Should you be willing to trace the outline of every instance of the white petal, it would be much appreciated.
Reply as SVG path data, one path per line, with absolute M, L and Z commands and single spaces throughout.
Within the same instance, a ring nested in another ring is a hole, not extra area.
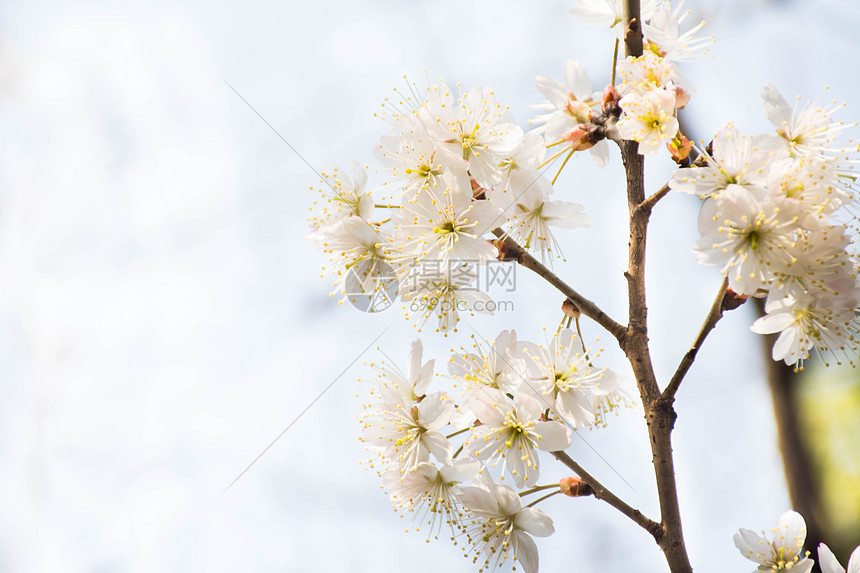
M 541 213 L 549 225 L 556 227 L 570 229 L 584 227 L 590 227 L 592 223 L 591 218 L 584 214 L 584 207 L 576 203 L 564 201 L 549 201 L 544 203 Z
M 535 428 L 541 439 L 537 440 L 536 444 L 539 449 L 546 451 L 560 451 L 565 449 L 570 446 L 571 440 L 570 438 L 571 432 L 570 428 L 559 422 L 535 422 Z
M 515 535 L 516 551 L 515 557 L 522 567 L 525 573 L 537 573 L 539 564 L 539 558 L 537 546 L 533 539 L 527 533 L 515 531 L 512 535 Z
M 588 99 L 592 94 L 592 84 L 585 68 L 580 62 L 568 58 L 565 67 L 565 87 L 572 91 L 578 100 L 582 101 Z
M 823 573 L 846 573 L 845 570 L 838 561 L 833 553 L 825 544 L 821 543 L 818 548 L 819 564 Z
M 554 527 L 552 519 L 546 514 L 543 511 L 531 508 L 523 508 L 517 515 L 514 521 L 515 527 L 537 537 L 546 537 L 554 533 Z
M 785 99 L 773 85 L 768 84 L 761 90 L 761 97 L 765 113 L 768 118 L 776 127 L 781 128 L 790 120 L 791 112 L 791 107 Z
M 756 320 L 749 328 L 754 332 L 760 334 L 770 334 L 783 331 L 788 327 L 795 322 L 795 318 L 791 312 L 781 312 L 773 314 L 769 314 Z
M 852 553 L 850 557 L 848 566 L 847 573 L 860 573 L 860 546 L 858 546 Z

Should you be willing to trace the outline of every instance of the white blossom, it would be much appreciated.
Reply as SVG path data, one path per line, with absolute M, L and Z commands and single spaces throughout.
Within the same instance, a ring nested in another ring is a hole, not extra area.
M 553 189 L 548 180 L 536 172 L 526 170 L 522 170 L 511 176 L 510 198 L 511 203 L 504 212 L 507 219 L 507 233 L 526 249 L 540 254 L 541 260 L 545 262 L 554 252 L 561 257 L 559 244 L 554 235 L 551 227 L 571 229 L 591 226 L 591 220 L 584 212 L 584 207 L 576 203 L 565 201 L 554 201 L 549 199 Z
M 432 87 L 430 96 L 418 115 L 427 127 L 429 133 L 439 144 L 468 161 L 470 173 L 480 185 L 486 187 L 499 181 L 499 166 L 521 143 L 523 132 L 514 122 L 507 109 L 496 103 L 493 92 L 488 88 L 474 88 L 455 99 L 445 83 Z
M 570 443 L 570 430 L 564 424 L 554 421 L 542 421 L 541 416 L 546 406 L 539 400 L 522 392 L 515 394 L 512 403 L 503 391 L 488 387 L 480 387 L 469 395 L 468 404 L 482 424 L 474 428 L 465 445 L 467 450 L 485 463 L 504 459 L 506 469 L 518 487 L 535 483 L 539 476 L 539 466 L 536 448 L 546 451 L 556 451 L 566 449 Z
M 429 462 L 421 462 L 405 474 L 396 469 L 383 473 L 383 485 L 390 496 L 392 505 L 406 512 L 415 513 L 413 521 L 418 523 L 417 531 L 422 525 L 427 525 L 428 536 L 437 536 L 444 524 L 449 526 L 454 534 L 463 527 L 462 521 L 463 509 L 457 497 L 460 484 L 469 481 L 477 472 L 479 465 L 475 460 L 459 459 L 450 464 L 437 465 Z
M 518 348 L 516 331 L 503 330 L 493 342 L 485 342 L 473 338 L 473 352 L 465 352 L 453 355 L 448 364 L 448 370 L 452 377 L 462 382 L 466 393 L 477 388 L 484 386 L 501 390 L 505 392 L 515 392 L 523 380 L 525 363 L 522 359 L 516 357 Z
M 850 356 L 846 359 L 851 362 L 850 354 L 858 348 L 857 334 L 858 326 L 855 310 L 857 306 L 857 287 L 852 279 L 849 287 L 842 296 L 829 296 L 821 294 L 801 294 L 780 299 L 769 300 L 766 306 L 767 314 L 753 323 L 751 330 L 760 334 L 780 333 L 772 349 L 773 360 L 783 360 L 787 364 L 797 364 L 800 369 L 813 348 L 827 361 L 825 354 L 832 354 L 839 360 L 842 355 Z
M 384 464 L 398 468 L 402 474 L 414 469 L 419 463 L 428 461 L 431 453 L 441 463 L 451 463 L 453 448 L 444 435 L 439 430 L 448 424 L 454 411 L 454 405 L 445 392 L 440 391 L 425 396 L 419 401 L 408 401 L 403 399 L 398 390 L 387 388 L 382 382 L 378 389 L 383 398 L 363 419 L 363 429 L 364 441 L 372 448 L 376 450 Z
M 420 329 L 434 314 L 438 320 L 435 330 L 446 334 L 450 331 L 455 331 L 461 312 L 485 314 L 492 314 L 494 305 L 488 293 L 479 290 L 475 284 L 477 273 L 473 266 L 465 263 L 453 263 L 441 266 L 437 260 L 415 265 L 409 274 L 401 280 L 399 291 L 407 317 L 415 316 L 421 317 L 414 325 Z
M 460 500 L 471 512 L 471 522 L 466 531 L 467 538 L 474 551 L 483 553 L 485 559 L 480 570 L 493 570 L 509 558 L 521 565 L 525 573 L 537 573 L 539 561 L 537 546 L 532 537 L 547 537 L 555 531 L 551 518 L 543 512 L 533 508 L 523 507 L 519 497 L 513 489 L 503 484 L 484 482 L 482 487 L 462 487 L 458 495 Z
M 539 75 L 535 80 L 538 91 L 546 98 L 546 102 L 530 106 L 544 112 L 529 122 L 538 125 L 533 132 L 544 134 L 548 141 L 554 143 L 560 141 L 580 124 L 589 124 L 600 111 L 601 93 L 592 91 L 592 84 L 583 65 L 577 61 L 568 59 L 565 65 L 563 84 L 554 78 Z M 604 139 L 589 148 L 593 160 L 600 166 L 606 165 L 609 156 L 608 145 Z
M 809 101 L 804 108 L 799 109 L 800 97 L 792 107 L 772 84 L 768 84 L 762 89 L 761 96 L 765 112 L 771 123 L 777 128 L 776 132 L 782 145 L 794 157 L 800 156 L 830 159 L 836 153 L 843 153 L 848 149 L 836 142 L 843 129 L 856 125 L 833 120 L 833 114 L 844 106 L 844 104 L 826 108 Z
M 616 376 L 608 367 L 598 368 L 590 365 L 595 356 L 588 356 L 582 352 L 575 333 L 570 329 L 561 329 L 546 346 L 527 342 L 521 343 L 521 351 L 525 358 L 532 390 L 552 403 L 555 411 L 569 424 L 582 427 L 605 423 L 605 413 L 626 402 Z
M 370 192 L 365 190 L 367 183 L 367 175 L 365 169 L 357 162 L 353 162 L 353 175 L 352 180 L 336 166 L 324 169 L 321 173 L 326 184 L 320 190 L 323 199 L 321 203 L 314 202 L 309 219 L 310 226 L 313 230 L 318 231 L 352 216 L 357 216 L 369 222 L 373 214 L 374 208 L 374 201 Z
M 675 96 L 672 92 L 661 89 L 652 89 L 644 93 L 631 93 L 623 97 L 620 102 L 623 114 L 617 125 L 618 133 L 621 138 L 639 142 L 639 154 L 654 153 L 659 150 L 662 144 L 673 139 L 678 132 L 679 124 L 674 114 L 675 104 Z
M 416 264 L 425 261 L 440 260 L 444 266 L 456 258 L 473 262 L 485 262 L 498 256 L 496 248 L 482 237 L 502 221 L 498 220 L 499 211 L 487 200 L 473 201 L 470 189 L 461 187 L 451 177 L 445 177 L 445 187 L 427 188 L 410 200 L 396 213 L 392 244 L 393 257 L 404 262 L 406 271 L 410 270 L 410 263 Z
M 757 571 L 770 571 L 774 573 L 780 573 L 788 571 L 792 573 L 809 573 L 813 565 L 813 561 L 804 555 L 802 550 L 806 535 L 806 524 L 801 515 L 793 511 L 788 511 L 780 516 L 777 527 L 772 530 L 773 541 L 769 540 L 763 531 L 761 536 L 750 530 L 742 528 L 734 536 L 734 543 L 744 557 L 759 564 Z
M 742 187 L 751 193 L 762 193 L 767 181 L 767 167 L 770 162 L 785 158 L 787 154 L 774 144 L 772 140 L 744 135 L 732 124 L 727 124 L 716 133 L 713 140 L 713 154 L 703 154 L 707 162 L 707 166 L 678 169 L 673 175 L 669 183 L 672 190 L 704 197 L 717 196 L 730 185 L 736 185 Z
M 740 294 L 752 295 L 769 284 L 777 271 L 786 268 L 793 258 L 789 250 L 797 243 L 798 215 L 794 207 L 783 200 L 767 198 L 762 201 L 757 200 L 743 188 L 737 185 L 730 185 L 720 195 L 719 199 L 710 199 L 703 205 L 699 220 L 699 226 L 702 237 L 694 246 L 696 257 L 701 264 L 721 266 L 729 278 L 729 284 L 734 291 Z
M 847 570 L 841 566 L 833 553 L 823 542 L 818 548 L 819 564 L 823 573 L 860 573 L 860 547 L 855 548 L 850 557 Z

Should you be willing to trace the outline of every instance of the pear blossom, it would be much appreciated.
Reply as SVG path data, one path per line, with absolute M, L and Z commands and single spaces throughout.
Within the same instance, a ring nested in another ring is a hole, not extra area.
M 679 126 L 677 119 L 674 114 L 675 104 L 675 97 L 672 92 L 660 89 L 652 89 L 643 94 L 637 93 L 628 94 L 621 99 L 621 106 L 623 114 L 617 125 L 618 133 L 621 138 L 639 142 L 639 154 L 655 153 L 659 150 L 664 142 L 672 140 L 678 132 Z
M 438 536 L 443 524 L 447 524 L 452 530 L 452 534 L 456 534 L 456 530 L 463 529 L 462 519 L 463 509 L 457 496 L 462 483 L 469 481 L 478 471 L 479 465 L 476 461 L 468 459 L 457 459 L 451 464 L 438 465 L 430 462 L 420 462 L 409 472 L 404 474 L 396 470 L 387 471 L 383 475 L 383 486 L 389 494 L 394 507 L 409 512 L 415 512 L 414 522 L 418 522 L 418 528 L 426 524 L 429 531 L 428 536 Z
M 430 96 L 418 114 L 427 127 L 429 133 L 439 145 L 460 156 L 469 163 L 469 171 L 480 185 L 486 187 L 499 181 L 498 165 L 508 158 L 519 145 L 523 136 L 522 129 L 516 125 L 507 109 L 496 103 L 493 92 L 488 88 L 474 88 L 455 99 L 446 84 L 442 83 L 431 90 Z
M 851 200 L 850 194 L 845 191 L 839 174 L 830 162 L 816 157 L 795 157 L 772 162 L 767 172 L 766 183 L 767 190 L 771 195 L 785 197 L 793 201 L 813 219 L 831 214 L 837 209 Z
M 318 231 L 352 216 L 356 216 L 369 222 L 373 214 L 374 208 L 374 201 L 370 192 L 365 190 L 367 183 L 367 175 L 365 169 L 357 162 L 353 162 L 353 175 L 352 180 L 336 166 L 324 169 L 321 173 L 327 186 L 320 189 L 323 199 L 322 203 L 315 202 L 311 208 L 312 214 L 309 218 L 310 226 L 314 231 Z
M 654 89 L 664 89 L 670 92 L 677 84 L 688 91 L 692 91 L 692 84 L 684 78 L 679 69 L 670 61 L 650 51 L 646 51 L 641 57 L 628 57 L 618 63 L 617 70 L 619 81 L 616 87 L 618 92 L 622 96 L 635 93 L 642 94 L 649 92 Z
M 789 251 L 797 242 L 796 234 L 798 218 L 796 209 L 784 200 L 766 198 L 759 202 L 743 188 L 737 185 L 730 185 L 720 195 L 719 199 L 709 199 L 703 206 L 699 219 L 699 225 L 702 238 L 693 246 L 698 262 L 707 265 L 719 265 L 729 278 L 729 285 L 736 293 L 750 295 L 771 283 L 777 271 L 786 267 L 793 259 Z
M 845 124 L 832 118 L 833 114 L 844 106 L 844 104 L 825 109 L 810 101 L 803 109 L 798 109 L 800 97 L 792 107 L 772 84 L 768 84 L 762 88 L 761 97 L 765 113 L 772 124 L 777 128 L 776 132 L 781 143 L 792 157 L 817 157 L 825 159 L 832 158 L 834 154 L 848 150 L 837 144 L 837 139 L 843 130 L 857 124 Z
M 509 157 L 502 160 L 498 166 L 499 175 L 499 179 L 498 183 L 494 184 L 493 188 L 506 185 L 509 183 L 511 175 L 521 170 L 536 170 L 540 165 L 546 154 L 546 145 L 542 135 L 533 131 L 524 135 L 519 145 L 514 150 Z
M 772 349 L 773 360 L 782 360 L 789 365 L 796 364 L 799 370 L 813 348 L 821 355 L 832 354 L 839 359 L 840 355 L 849 355 L 858 348 L 857 332 L 858 328 L 856 310 L 858 302 L 856 285 L 851 279 L 850 288 L 841 296 L 832 296 L 808 294 L 800 294 L 781 299 L 769 300 L 766 306 L 766 315 L 756 320 L 750 328 L 754 332 L 761 334 L 780 333 Z M 850 356 L 846 361 L 851 362 Z
M 360 217 L 349 217 L 323 228 L 312 235 L 319 248 L 331 255 L 332 271 L 337 277 L 334 294 L 338 292 L 345 294 L 345 282 L 348 276 L 353 280 L 361 293 L 371 294 L 384 287 L 391 271 L 389 264 L 389 241 L 386 230 L 368 223 Z
M 520 498 L 514 490 L 506 485 L 486 481 L 479 484 L 484 487 L 462 487 L 458 493 L 459 500 L 470 512 L 470 523 L 466 529 L 467 538 L 474 551 L 483 553 L 485 559 L 480 570 L 491 570 L 502 564 L 509 558 L 521 565 L 525 573 L 537 573 L 539 562 L 538 548 L 532 537 L 547 537 L 555 531 L 551 518 L 540 510 L 522 506 Z M 477 553 L 474 560 L 478 559 Z
M 553 234 L 551 227 L 572 229 L 591 226 L 591 220 L 584 212 L 584 207 L 576 203 L 565 201 L 550 201 L 552 187 L 547 179 L 535 172 L 523 170 L 511 177 L 511 186 L 512 204 L 503 212 L 507 219 L 508 233 L 526 249 L 539 253 L 544 262 L 553 252 L 560 253 L 559 245 Z
M 592 84 L 583 65 L 577 61 L 569 59 L 565 65 L 563 84 L 552 77 L 538 76 L 535 80 L 537 89 L 547 100 L 531 107 L 545 112 L 528 122 L 538 125 L 532 133 L 541 133 L 551 142 L 561 141 L 581 124 L 588 124 L 596 117 L 601 103 L 601 93 L 592 91 Z M 589 148 L 592 158 L 598 166 L 607 164 L 609 151 L 605 139 Z
M 546 451 L 556 451 L 566 449 L 570 443 L 570 429 L 560 422 L 541 420 L 541 415 L 546 406 L 538 399 L 521 392 L 514 395 L 513 404 L 503 391 L 488 387 L 480 387 L 469 395 L 468 404 L 482 424 L 475 427 L 465 445 L 469 452 L 485 463 L 504 459 L 506 470 L 518 487 L 535 483 L 539 476 L 539 466 L 536 448 Z
M 423 346 L 420 339 L 416 339 L 411 346 L 406 373 L 404 373 L 394 364 L 389 365 L 384 362 L 375 366 L 384 383 L 382 390 L 387 391 L 382 397 L 385 401 L 387 392 L 391 389 L 395 392 L 387 402 L 388 408 L 395 408 L 403 402 L 417 402 L 425 395 L 434 376 L 435 358 L 423 363 Z
M 769 299 L 796 296 L 808 292 L 819 293 L 823 296 L 839 294 L 835 287 L 853 289 L 856 266 L 847 251 L 851 239 L 842 226 L 819 226 L 812 231 L 803 234 L 795 244 L 787 247 L 788 262 L 775 270 L 775 275 L 769 290 Z
M 570 10 L 572 14 L 584 22 L 614 29 L 616 36 L 621 37 L 624 26 L 617 26 L 624 22 L 624 12 L 622 0 L 575 0 L 577 6 Z M 657 0 L 643 0 L 640 4 L 640 14 L 643 21 L 648 21 L 653 15 L 657 8 Z
M 566 422 L 574 426 L 590 426 L 605 423 L 605 413 L 621 405 L 625 400 L 616 375 L 608 367 L 596 368 L 590 364 L 592 358 L 582 353 L 576 340 L 576 334 L 570 329 L 561 329 L 545 347 L 527 342 L 522 343 L 520 350 L 526 361 L 531 389 L 552 402 L 554 411 Z
M 680 26 L 690 13 L 689 11 L 681 12 L 684 4 L 683 0 L 673 9 L 669 6 L 665 5 L 655 12 L 651 19 L 643 25 L 643 34 L 647 38 L 646 43 L 649 50 L 669 61 L 676 62 L 692 59 L 697 56 L 699 51 L 707 52 L 706 47 L 714 42 L 713 36 L 706 38 L 696 38 L 695 34 L 704 27 L 706 22 L 702 21 L 685 32 L 680 32 Z
M 703 197 L 717 196 L 730 185 L 736 185 L 742 187 L 751 193 L 762 193 L 767 181 L 767 168 L 769 163 L 786 158 L 787 154 L 769 139 L 760 136 L 752 137 L 743 134 L 729 122 L 714 135 L 712 154 L 703 153 L 708 165 L 702 167 L 694 167 L 679 169 L 674 173 L 669 183 L 672 190 Z
M 742 528 L 734 536 L 734 543 L 744 557 L 759 564 L 757 571 L 771 571 L 775 573 L 790 571 L 794 573 L 809 573 L 813 565 L 813 561 L 803 554 L 802 550 L 806 535 L 806 525 L 802 516 L 795 511 L 788 511 L 780 516 L 777 527 L 772 530 L 773 541 L 768 540 L 764 532 L 760 535 L 750 530 Z
M 387 392 L 383 382 L 378 390 L 385 395 L 383 399 L 370 414 L 364 417 L 363 424 L 364 441 L 372 448 L 376 450 L 383 462 L 389 465 L 393 464 L 402 474 L 412 470 L 420 463 L 428 461 L 431 454 L 442 463 L 451 463 L 453 448 L 444 435 L 439 430 L 448 424 L 454 411 L 454 405 L 445 392 L 441 391 L 424 396 L 421 400 L 414 402 L 398 399 L 397 390 Z
M 459 185 L 450 177 L 445 177 L 445 187 L 427 188 L 405 204 L 395 216 L 392 244 L 393 257 L 407 263 L 434 260 L 440 260 L 444 266 L 454 259 L 484 262 L 495 258 L 498 252 L 493 245 L 483 239 L 483 235 L 495 227 L 499 212 L 488 200 L 473 201 L 471 191 Z
M 377 158 L 384 169 L 391 177 L 390 184 L 400 185 L 403 190 L 414 194 L 422 189 L 444 185 L 443 174 L 450 171 L 461 187 L 468 187 L 467 162 L 459 155 L 453 153 L 443 146 L 437 145 L 436 141 L 427 134 L 426 127 L 415 117 L 409 116 L 409 120 L 402 122 L 406 126 L 400 134 L 387 134 L 382 136 L 376 150 Z
M 399 291 L 407 318 L 411 316 L 421 316 L 422 320 L 416 321 L 415 326 L 421 328 L 433 314 L 439 319 L 435 331 L 445 333 L 455 331 L 461 312 L 485 314 L 492 314 L 493 306 L 490 296 L 473 286 L 477 278 L 477 272 L 467 263 L 452 263 L 446 266 L 436 264 L 425 263 L 414 266 L 409 274 L 401 282 Z
M 847 570 L 842 567 L 830 549 L 823 543 L 818 547 L 819 565 L 823 573 L 860 573 L 860 547 L 855 548 L 850 557 Z
M 524 361 L 516 357 L 518 348 L 516 332 L 504 330 L 496 338 L 493 342 L 486 343 L 473 337 L 473 346 L 474 352 L 466 352 L 452 355 L 448 364 L 448 371 L 452 377 L 463 384 L 467 393 L 471 390 L 484 386 L 512 393 L 516 391 L 523 379 Z

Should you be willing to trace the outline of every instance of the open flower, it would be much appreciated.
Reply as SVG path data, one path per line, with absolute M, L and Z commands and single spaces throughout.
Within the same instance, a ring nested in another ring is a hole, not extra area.
M 527 342 L 521 343 L 521 349 L 526 361 L 530 382 L 533 390 L 553 403 L 555 411 L 568 423 L 575 426 L 590 426 L 604 422 L 604 414 L 625 402 L 616 374 L 607 368 L 597 368 L 589 364 L 593 358 L 583 354 L 572 329 L 562 329 L 545 347 Z
M 392 244 L 392 256 L 406 264 L 437 260 L 444 265 L 455 259 L 480 262 L 486 262 L 496 257 L 498 251 L 482 237 L 495 226 L 499 211 L 487 200 L 473 201 L 471 190 L 463 187 L 452 177 L 445 176 L 445 187 L 427 188 L 405 204 L 396 215 Z
M 819 563 L 823 573 L 846 573 L 846 569 L 842 567 L 830 549 L 823 543 L 818 547 Z M 860 573 L 860 547 L 856 547 L 849 559 L 847 573 Z
M 788 571 L 792 573 L 809 573 L 813 565 L 813 561 L 804 555 L 802 550 L 806 535 L 806 526 L 802 516 L 795 511 L 788 511 L 780 516 L 777 527 L 772 530 L 773 541 L 769 541 L 764 532 L 760 535 L 750 530 L 742 528 L 734 536 L 735 545 L 746 558 L 759 564 L 757 571 L 769 571 L 775 573 L 780 573 Z
M 385 392 L 384 386 L 378 391 L 385 396 L 372 412 L 363 419 L 364 441 L 377 450 L 384 464 L 396 466 L 402 474 L 414 469 L 419 463 L 428 461 L 431 453 L 440 462 L 451 464 L 453 450 L 445 435 L 438 431 L 448 424 L 454 411 L 454 406 L 445 393 L 440 391 L 423 397 L 420 401 L 415 402 L 399 399 L 399 392 Z
M 365 190 L 367 182 L 367 174 L 363 167 L 357 162 L 353 162 L 353 175 L 352 180 L 336 166 L 322 170 L 322 174 L 326 185 L 320 189 L 324 201 L 311 207 L 312 214 L 309 218 L 309 224 L 314 231 L 318 231 L 345 219 L 351 216 L 357 216 L 368 222 L 373 215 L 374 203 L 371 193 Z
M 522 130 L 516 125 L 507 109 L 496 103 L 494 93 L 488 88 L 474 88 L 455 100 L 446 84 L 432 87 L 430 96 L 419 114 L 427 127 L 429 133 L 439 145 L 460 156 L 468 162 L 470 172 L 480 185 L 486 187 L 499 181 L 499 164 L 509 157 L 520 144 L 523 136 Z
M 473 338 L 474 342 L 473 347 L 475 352 L 467 352 L 453 355 L 448 364 L 449 373 L 457 380 L 463 383 L 467 393 L 471 390 L 484 386 L 501 390 L 507 392 L 514 392 L 522 381 L 523 377 L 524 362 L 516 357 L 517 347 L 517 341 L 516 332 L 506 330 L 501 332 L 493 342 L 486 343 Z
M 703 197 L 716 197 L 731 184 L 742 187 L 751 193 L 760 193 L 767 181 L 767 168 L 770 162 L 786 158 L 787 154 L 770 139 L 761 136 L 751 137 L 743 134 L 731 124 L 727 124 L 716 133 L 713 140 L 713 154 L 702 153 L 707 162 L 707 166 L 679 169 L 674 173 L 669 183 L 672 190 Z
M 541 420 L 541 413 L 547 407 L 537 399 L 523 393 L 517 393 L 511 402 L 503 391 L 487 387 L 480 387 L 469 395 L 468 404 L 482 425 L 475 427 L 466 444 L 468 451 L 486 463 L 500 459 L 504 460 L 506 469 L 518 487 L 535 483 L 539 476 L 539 466 L 536 448 L 546 451 L 558 451 L 567 448 L 570 443 L 570 430 L 561 422 Z
M 503 213 L 507 218 L 508 234 L 526 249 L 539 253 L 542 261 L 546 262 L 547 258 L 554 253 L 561 255 L 559 245 L 553 234 L 551 227 L 572 229 L 591 226 L 591 220 L 584 212 L 584 206 L 572 202 L 549 200 L 552 187 L 548 181 L 536 172 L 528 170 L 520 170 L 511 177 L 511 204 Z
M 508 486 L 487 481 L 483 483 L 484 487 L 462 487 L 458 495 L 459 499 L 470 512 L 471 523 L 466 530 L 467 537 L 474 550 L 483 553 L 485 557 L 483 567 L 493 569 L 509 558 L 520 564 L 526 573 L 537 573 L 539 560 L 538 550 L 532 536 L 543 537 L 551 535 L 555 530 L 551 518 L 542 511 L 522 506 L 520 498 L 514 490 Z
M 414 323 L 419 329 L 434 315 L 439 319 L 435 331 L 445 333 L 455 331 L 461 313 L 492 314 L 494 304 L 488 293 L 480 291 L 476 285 L 477 275 L 473 265 L 462 263 L 452 263 L 447 266 L 436 264 L 440 261 L 428 261 L 417 264 L 401 282 L 399 292 L 407 316 L 422 317 Z
M 392 504 L 397 508 L 415 513 L 414 521 L 420 526 L 426 524 L 428 528 L 428 537 L 438 535 L 444 523 L 451 528 L 452 534 L 456 534 L 456 530 L 462 529 L 462 508 L 457 496 L 460 484 L 469 480 L 476 474 L 479 464 L 473 460 L 459 459 L 450 464 L 438 465 L 428 462 L 423 462 L 416 465 L 413 470 L 405 474 L 396 470 L 386 472 L 383 476 L 383 484 L 390 496 Z
M 623 97 L 620 102 L 623 114 L 617 125 L 618 133 L 621 138 L 639 142 L 639 152 L 643 154 L 654 153 L 663 147 L 663 142 L 672 140 L 678 132 L 679 126 L 677 119 L 674 114 L 676 99 L 674 92 L 661 89 L 652 89 L 642 94 L 631 93 Z
M 762 201 L 757 200 L 743 188 L 737 185 L 731 185 L 723 191 L 718 199 L 709 199 L 703 206 L 698 220 L 702 238 L 693 246 L 698 262 L 707 265 L 720 265 L 728 275 L 731 288 L 739 294 L 752 295 L 769 284 L 777 271 L 785 268 L 794 260 L 789 249 L 797 243 L 798 217 L 796 208 L 784 200 L 768 198 Z

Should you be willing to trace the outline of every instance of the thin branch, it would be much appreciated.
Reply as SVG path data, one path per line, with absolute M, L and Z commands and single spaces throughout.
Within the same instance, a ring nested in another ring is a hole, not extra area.
M 592 301 L 584 297 L 563 281 L 550 270 L 537 260 L 500 228 L 493 229 L 493 234 L 501 240 L 506 251 L 505 256 L 516 260 L 519 264 L 533 271 L 559 290 L 563 294 L 574 302 L 581 312 L 599 324 L 621 342 L 625 336 L 627 329 L 610 317 Z
M 660 524 L 648 518 L 638 510 L 627 504 L 592 476 L 564 451 L 550 452 L 555 457 L 573 471 L 592 488 L 593 494 L 596 498 L 606 502 L 636 523 L 651 534 L 656 540 L 662 536 L 662 528 Z
M 667 182 L 657 191 L 651 195 L 637 206 L 637 211 L 645 211 L 650 212 L 657 203 L 669 193 L 670 189 L 669 183 Z M 703 167 L 707 165 L 707 157 L 705 153 L 701 153 L 688 165 L 680 167 L 682 168 L 699 167 Z M 683 129 L 678 132 L 683 134 Z
M 690 348 L 682 359 L 668 385 L 661 395 L 661 399 L 670 401 L 673 400 L 687 372 L 693 363 L 700 348 L 711 331 L 722 317 L 725 309 L 723 303 L 726 296 L 728 284 L 728 277 L 725 277 L 722 282 L 720 288 L 710 309 L 694 341 Z

